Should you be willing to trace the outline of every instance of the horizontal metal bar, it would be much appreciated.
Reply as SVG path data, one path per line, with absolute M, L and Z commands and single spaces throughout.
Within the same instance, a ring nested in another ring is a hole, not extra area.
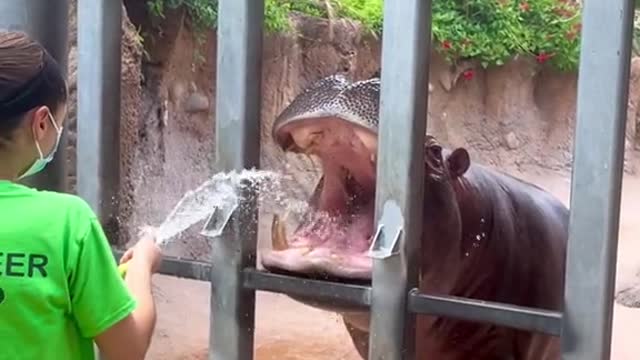
M 174 257 L 164 257 L 159 272 L 160 274 L 182 278 L 210 282 L 211 266 L 207 263 L 182 259 Z M 120 259 L 124 252 L 117 250 L 113 250 L 114 256 L 116 259 Z
M 370 303 L 370 286 L 350 285 L 324 281 L 306 279 L 263 272 L 249 267 L 243 271 L 244 275 L 243 288 L 293 295 L 313 297 L 318 300 L 338 300 L 348 305 L 368 307 Z M 159 274 L 201 281 L 210 281 L 211 265 L 203 262 L 182 259 L 174 257 L 164 257 Z M 113 250 L 114 257 L 119 260 L 124 252 L 117 250 Z
M 325 281 L 306 279 L 263 272 L 256 269 L 244 269 L 245 276 L 244 285 L 247 288 L 291 295 L 303 296 L 315 299 L 321 301 L 338 301 L 343 304 L 366 307 L 370 306 L 370 294 L 371 288 L 368 286 L 345 284 Z
M 557 312 L 492 302 L 445 296 L 437 296 L 421 294 L 415 289 L 410 292 L 409 305 L 409 312 L 455 318 L 462 320 L 490 323 L 525 330 L 559 336 L 561 332 L 562 322 L 562 314 Z M 251 289 L 279 293 L 288 295 L 309 297 L 321 301 L 336 301 L 353 306 L 369 307 L 371 303 L 371 290 L 370 286 L 345 284 L 318 280 L 313 280 L 268 273 L 251 268 L 243 270 L 244 278 L 243 287 Z M 159 273 L 165 275 L 202 281 L 210 281 L 211 266 L 203 262 L 182 259 L 174 257 L 164 257 Z M 114 256 L 118 259 L 123 255 L 123 251 L 113 250 Z
M 410 291 L 409 310 L 416 313 L 432 315 L 492 324 L 556 336 L 560 336 L 562 329 L 562 314 L 557 312 L 494 302 L 490 302 L 449 296 L 439 296 L 420 294 L 417 289 Z

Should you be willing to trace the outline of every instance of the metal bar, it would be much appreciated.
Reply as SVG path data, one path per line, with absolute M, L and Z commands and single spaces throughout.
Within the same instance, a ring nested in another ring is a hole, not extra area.
M 415 316 L 407 312 L 407 293 L 417 285 L 417 268 L 419 260 L 424 184 L 423 145 L 425 140 L 427 111 L 429 52 L 431 35 L 431 0 L 384 1 L 384 24 L 382 50 L 381 87 L 376 200 L 376 219 L 380 219 L 384 206 L 399 208 L 402 218 L 402 233 L 397 254 L 381 259 L 374 259 L 371 310 L 369 359 L 384 360 L 410 359 L 414 357 L 415 339 Z
M 95 211 L 112 241 L 118 237 L 118 199 L 120 191 L 120 129 L 121 89 L 120 85 L 121 73 L 121 37 L 122 5 L 119 1 L 103 0 L 78 0 L 78 32 L 77 109 L 77 194 L 84 198 Z
M 268 273 L 252 269 L 247 269 L 244 271 L 245 277 L 244 286 L 252 289 L 292 295 L 302 296 L 312 298 L 319 301 L 339 301 L 350 306 L 366 308 L 370 305 L 370 287 L 362 285 L 354 285 L 337 283 L 325 281 L 305 279 L 294 277 Z
M 617 249 L 626 116 L 628 94 L 634 0 L 591 0 L 583 2 L 582 23 L 582 38 L 578 89 L 577 114 L 572 181 L 570 224 L 565 295 L 565 307 L 562 348 L 564 360 L 610 359 L 615 271 Z
M 0 5 L 0 29 L 24 32 L 43 45 L 51 55 L 60 65 L 66 77 L 68 52 L 68 17 L 69 5 L 68 0 L 1 0 Z M 66 165 L 67 159 L 67 135 L 63 133 L 59 148 L 53 161 L 41 172 L 23 181 L 30 186 L 43 190 L 66 191 L 67 187 L 66 181 L 67 175 L 67 169 Z
M 410 311 L 420 314 L 424 314 L 492 324 L 557 336 L 560 336 L 562 328 L 562 313 L 540 309 L 524 307 L 500 303 L 448 296 L 439 296 L 419 294 L 417 289 L 413 289 L 410 295 L 409 305 Z
M 203 281 L 210 281 L 211 269 L 210 264 L 198 261 L 189 260 L 173 257 L 164 257 L 158 273 L 164 275 L 188 279 Z M 114 256 L 117 262 L 125 252 L 118 250 L 112 250 Z
M 353 306 L 368 307 L 370 303 L 370 287 L 362 285 L 351 285 L 317 280 L 313 280 L 263 272 L 253 268 L 243 270 L 243 288 L 293 295 L 313 297 L 319 300 L 338 300 Z M 211 281 L 211 265 L 203 262 L 171 257 L 164 257 L 158 274 L 202 281 Z M 124 252 L 119 250 L 112 250 L 116 260 L 121 258 Z
M 219 0 L 218 25 L 216 120 L 217 163 L 223 171 L 238 170 L 259 166 L 260 137 L 262 47 L 264 7 L 264 0 Z M 211 281 L 211 316 L 210 335 L 209 360 L 250 360 L 253 356 L 255 313 L 255 290 L 244 288 L 244 269 L 256 266 L 257 224 L 256 198 L 247 192 L 220 239 L 213 243 Z

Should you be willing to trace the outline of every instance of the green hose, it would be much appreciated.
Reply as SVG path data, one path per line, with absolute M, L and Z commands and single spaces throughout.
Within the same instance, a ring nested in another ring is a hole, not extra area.
M 118 270 L 121 276 L 122 277 L 124 278 L 127 272 L 129 264 L 129 262 L 124 262 L 126 263 L 121 264 L 118 266 Z

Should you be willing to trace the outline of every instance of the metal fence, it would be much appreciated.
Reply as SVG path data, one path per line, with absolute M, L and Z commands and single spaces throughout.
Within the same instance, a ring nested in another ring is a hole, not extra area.
M 43 45 L 60 64 L 63 69 L 67 69 L 68 33 L 68 0 L 1 0 L 0 5 L 0 29 L 17 30 L 26 32 Z M 25 182 L 40 189 L 57 190 L 65 188 L 67 150 L 65 146 L 60 146 L 55 158 L 49 166 L 38 174 L 25 180 Z M 63 145 L 68 141 L 66 132 L 62 136 L 61 141 Z
M 424 295 L 417 292 L 417 265 L 408 254 L 417 249 L 421 228 L 420 203 L 423 181 L 421 149 L 425 128 L 431 20 L 431 0 L 386 1 L 385 2 L 381 82 L 381 98 L 376 215 L 379 220 L 384 203 L 400 208 L 403 231 L 398 252 L 374 260 L 372 287 L 308 280 L 256 271 L 256 206 L 240 206 L 242 213 L 235 214 L 220 240 L 215 242 L 212 264 L 166 259 L 162 273 L 212 282 L 211 312 L 216 318 L 211 323 L 209 359 L 219 360 L 252 359 L 255 299 L 255 290 L 311 296 L 323 299 L 336 299 L 372 307 L 370 359 L 409 359 L 414 357 L 411 334 L 417 314 L 429 314 L 485 322 L 562 336 L 563 360 L 608 359 L 610 353 L 613 299 L 629 73 L 633 11 L 633 0 L 588 0 L 583 5 L 583 23 L 572 185 L 570 225 L 564 313 L 459 298 Z M 107 204 L 114 182 L 109 179 L 114 161 L 107 157 L 105 150 L 117 135 L 119 99 L 119 50 L 121 15 L 119 3 L 105 0 L 79 0 L 79 123 L 79 191 L 104 218 L 114 211 Z M 217 90 L 217 157 L 223 171 L 258 166 L 264 0 L 219 0 Z M 0 3 L 0 20 L 4 25 L 22 21 L 23 28 L 30 30 L 33 21 L 46 21 L 40 18 L 5 16 L 1 14 L 20 14 L 31 6 L 49 8 L 63 5 L 61 0 L 11 0 Z

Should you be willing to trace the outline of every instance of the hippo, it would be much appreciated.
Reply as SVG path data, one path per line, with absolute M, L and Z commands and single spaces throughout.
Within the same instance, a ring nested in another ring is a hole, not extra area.
M 425 134 L 424 147 L 425 184 L 423 230 L 419 274 L 419 291 L 426 294 L 447 295 L 561 311 L 563 306 L 565 259 L 568 236 L 569 210 L 562 202 L 540 187 L 494 169 L 472 162 L 466 148 L 447 149 L 433 136 Z M 372 275 L 372 259 L 367 255 L 374 233 L 377 136 L 380 84 L 378 77 L 352 83 L 343 75 L 332 75 L 315 82 L 292 101 L 273 123 L 272 136 L 279 147 L 290 152 L 310 154 L 320 160 L 322 171 L 320 181 L 308 201 L 311 210 L 299 227 L 288 237 L 281 219 L 276 214 L 272 226 L 272 248 L 261 255 L 261 263 L 267 272 L 357 284 L 370 284 Z M 486 324 L 434 316 L 418 315 L 416 327 L 416 358 L 421 359 L 456 360 L 540 360 L 560 359 L 560 345 L 557 337 Z M 368 355 L 369 309 L 336 302 L 323 302 L 301 297 L 292 297 L 299 302 L 340 314 L 358 352 L 365 360 Z

